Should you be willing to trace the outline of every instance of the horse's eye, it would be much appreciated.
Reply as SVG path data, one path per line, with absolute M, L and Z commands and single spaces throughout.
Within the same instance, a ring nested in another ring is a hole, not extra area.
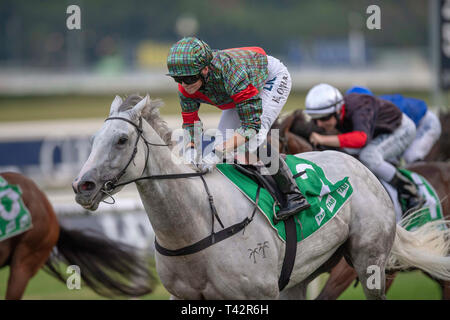
M 124 137 L 120 137 L 118 141 L 119 146 L 120 145 L 123 145 L 127 143 L 128 139 L 129 138 Z

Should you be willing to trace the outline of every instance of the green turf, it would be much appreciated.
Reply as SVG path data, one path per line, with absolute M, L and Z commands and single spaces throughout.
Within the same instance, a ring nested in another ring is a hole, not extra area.
M 60 299 L 67 300 L 77 299 L 86 300 L 105 299 L 82 284 L 80 290 L 69 290 L 65 284 L 54 278 L 42 270 L 30 281 L 23 299 L 48 300 Z M 437 300 L 441 298 L 438 284 L 418 271 L 401 273 L 396 278 L 392 286 L 387 294 L 387 299 L 398 300 Z M 341 295 L 340 300 L 358 300 L 365 299 L 360 284 L 354 289 L 353 284 Z M 169 298 L 169 294 L 160 283 L 153 293 L 139 298 L 144 299 L 165 300 Z M 4 298 L 9 268 L 7 267 L 0 270 L 0 297 Z
M 387 293 L 386 298 L 392 300 L 437 300 L 441 299 L 441 294 L 439 285 L 419 271 L 415 271 L 411 272 L 399 273 L 396 277 L 393 284 Z M 341 295 L 340 300 L 346 300 L 365 299 L 363 293 L 361 284 L 358 284 L 355 289 L 352 284 L 350 288 L 349 288 Z
M 107 299 L 90 290 L 82 281 L 80 290 L 75 289 L 69 290 L 65 283 L 58 280 L 41 269 L 37 275 L 30 280 L 24 295 L 23 299 L 42 300 L 88 300 Z M 140 297 L 140 299 L 149 299 L 164 300 L 169 298 L 169 294 L 159 282 L 153 293 L 151 294 Z M 9 267 L 6 267 L 0 270 L 0 298 L 3 299 L 6 292 L 6 286 L 9 273 Z

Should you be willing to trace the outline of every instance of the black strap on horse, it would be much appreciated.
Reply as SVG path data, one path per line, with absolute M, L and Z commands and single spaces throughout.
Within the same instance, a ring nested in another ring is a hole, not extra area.
M 293 215 L 284 221 L 285 225 L 286 235 L 286 243 L 285 254 L 281 271 L 278 283 L 279 289 L 281 292 L 289 282 L 290 278 L 295 262 L 296 255 L 297 249 L 297 234 L 295 222 Z
M 167 249 L 159 245 L 155 237 L 155 249 L 161 254 L 167 256 L 177 256 L 193 254 L 212 246 L 212 245 L 228 238 L 242 230 L 252 221 L 256 212 L 257 211 L 261 187 L 258 186 L 256 198 L 256 204 L 251 216 L 251 218 L 247 217 L 242 221 L 224 229 L 216 233 L 212 232 L 209 236 L 200 240 L 193 244 L 179 249 L 173 250 Z
M 154 175 L 137 178 L 120 183 L 117 183 L 125 173 L 128 167 L 132 162 L 137 152 L 138 141 L 142 138 L 147 148 L 146 159 L 145 163 L 147 164 L 149 149 L 149 145 L 156 146 L 167 146 L 169 145 L 152 143 L 148 142 L 143 135 L 142 124 L 142 118 L 139 118 L 139 125 L 126 118 L 120 117 L 109 117 L 104 121 L 115 120 L 122 120 L 132 125 L 136 130 L 138 135 L 134 145 L 133 152 L 125 167 L 120 171 L 118 175 L 104 184 L 102 191 L 111 197 L 110 193 L 113 189 L 135 182 L 143 180 L 155 179 L 159 180 L 166 179 L 176 179 L 194 177 L 200 177 L 203 183 L 207 194 L 212 216 L 212 226 L 211 235 L 189 246 L 175 250 L 166 249 L 159 245 L 155 237 L 155 249 L 161 254 L 169 256 L 175 256 L 191 254 L 195 253 L 204 249 L 235 234 L 246 227 L 253 219 L 257 209 L 258 205 L 260 190 L 258 186 L 256 201 L 256 205 L 250 218 L 246 217 L 244 220 L 229 227 L 225 228 L 217 212 L 212 195 L 203 176 L 207 172 L 198 172 L 175 174 Z M 223 230 L 216 233 L 213 231 L 216 218 Z M 144 172 L 146 167 L 144 167 Z
M 149 145 L 158 146 L 169 146 L 165 144 L 157 144 L 148 142 L 143 135 L 142 124 L 142 118 L 139 119 L 139 126 L 130 120 L 122 117 L 111 117 L 104 120 L 122 120 L 127 122 L 134 126 L 138 134 L 134 147 L 133 153 L 125 167 L 117 176 L 104 184 L 102 191 L 112 197 L 109 192 L 118 187 L 142 180 L 153 179 L 174 179 L 194 177 L 198 176 L 202 179 L 208 198 L 212 215 L 212 227 L 211 234 L 207 237 L 191 245 L 175 250 L 167 249 L 161 246 L 157 241 L 155 236 L 155 249 L 161 254 L 167 256 L 177 256 L 193 254 L 207 248 L 212 245 L 230 237 L 242 230 L 252 221 L 258 208 L 261 186 L 258 185 L 254 209 L 250 218 L 246 217 L 244 220 L 229 227 L 225 228 L 218 215 L 213 199 L 203 175 L 207 172 L 199 172 L 176 174 L 154 175 L 141 177 L 124 182 L 118 183 L 137 153 L 137 147 L 139 139 L 142 138 L 147 148 L 146 161 L 146 166 L 149 152 Z M 286 250 L 282 268 L 279 280 L 279 285 L 280 291 L 288 284 L 294 264 L 296 252 L 296 225 L 292 216 L 285 221 L 286 231 Z M 214 231 L 214 219 L 217 219 L 223 230 L 216 233 Z

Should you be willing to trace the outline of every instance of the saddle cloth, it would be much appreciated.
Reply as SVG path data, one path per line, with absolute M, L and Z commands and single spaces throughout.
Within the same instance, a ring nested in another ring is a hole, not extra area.
M 432 221 L 443 219 L 443 210 L 437 193 L 429 182 L 422 176 L 414 172 L 404 169 L 399 169 L 402 174 L 416 185 L 420 195 L 425 199 L 425 203 L 418 212 L 410 213 L 415 215 L 410 222 L 405 228 L 410 231 L 416 229 L 426 223 Z M 397 190 L 389 184 L 381 180 L 380 180 L 390 196 L 394 204 L 397 223 L 401 220 L 408 209 L 405 204 L 399 202 Z
M 311 206 L 309 209 L 300 212 L 294 216 L 296 225 L 297 237 L 297 242 L 307 238 L 333 218 L 350 198 L 353 192 L 353 189 L 349 181 L 348 177 L 334 183 L 329 180 L 322 169 L 314 163 L 308 160 L 291 155 L 286 155 L 286 161 L 294 176 L 300 191 L 304 194 Z M 258 184 L 251 178 L 240 171 L 232 164 L 218 164 L 217 169 L 226 177 L 252 202 L 256 203 Z M 276 230 L 280 239 L 286 242 L 286 232 L 284 223 L 274 223 L 274 214 L 280 209 L 270 192 L 261 187 L 258 205 L 259 210 L 263 213 L 274 230 Z
M 7 181 L 2 177 L 0 175 L 0 241 L 1 241 L 26 231 L 32 227 L 31 215 L 21 199 L 22 192 L 19 186 L 13 185 L 9 185 Z

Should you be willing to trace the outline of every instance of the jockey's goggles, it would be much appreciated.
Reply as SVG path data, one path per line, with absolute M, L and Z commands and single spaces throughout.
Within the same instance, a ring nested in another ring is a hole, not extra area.
M 200 75 L 192 75 L 190 76 L 172 76 L 172 77 L 175 81 L 176 82 L 182 84 L 180 83 L 184 83 L 188 85 L 194 84 L 196 82 L 201 78 Z
M 336 113 L 333 113 L 329 114 L 323 117 L 317 118 L 312 119 L 315 121 L 313 122 L 317 122 L 317 120 L 323 121 L 327 121 L 331 119 L 332 117 L 336 115 Z

